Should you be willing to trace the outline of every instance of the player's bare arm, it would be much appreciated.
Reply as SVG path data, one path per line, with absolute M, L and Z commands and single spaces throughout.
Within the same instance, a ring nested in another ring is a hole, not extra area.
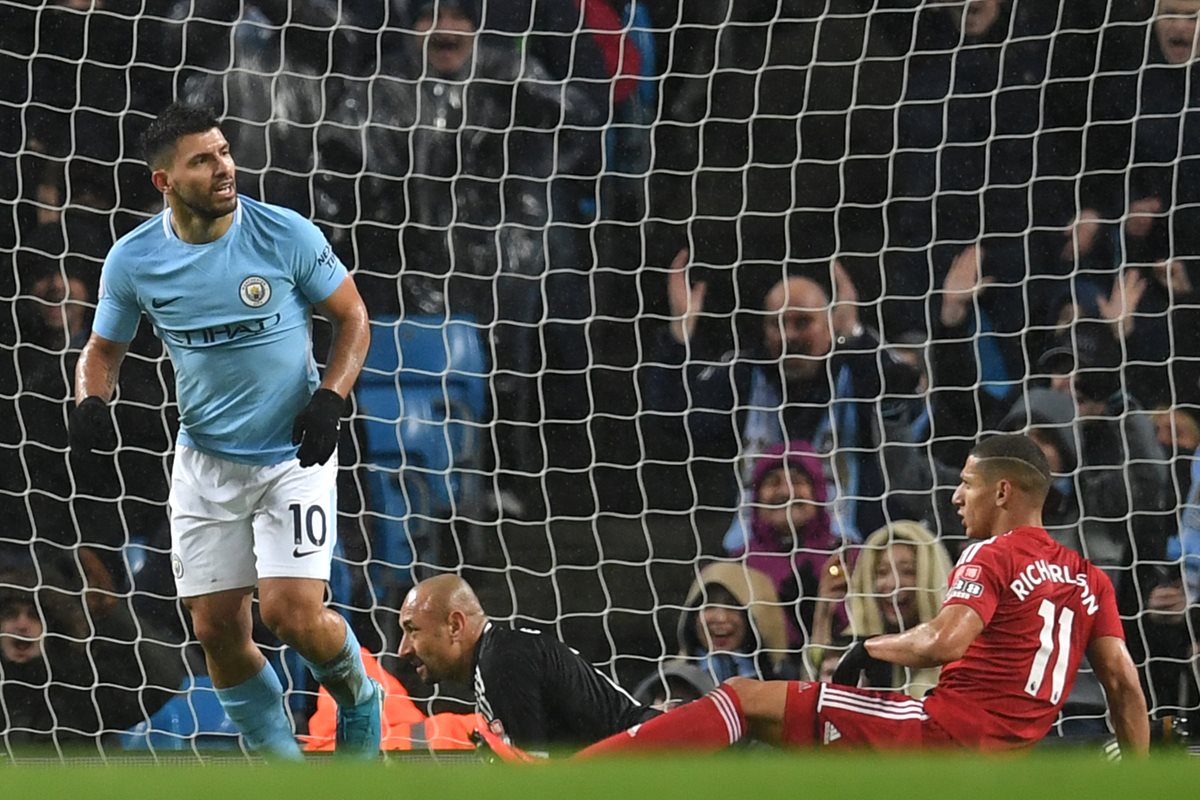
M 348 396 L 362 368 L 370 342 L 370 332 L 367 311 L 352 277 L 347 276 L 333 294 L 315 306 L 321 315 L 329 320 L 334 331 L 329 360 L 323 376 L 321 387 L 335 392 L 344 398 Z
M 968 606 L 956 604 L 944 607 L 934 619 L 902 633 L 884 635 L 871 638 L 865 643 L 867 651 L 873 658 L 908 667 L 923 668 L 938 666 L 960 659 L 971 644 L 984 628 L 984 622 L 977 612 Z
M 115 390 L 121 364 L 128 348 L 127 343 L 113 341 L 93 333 L 83 349 L 76 368 L 75 406 L 71 410 L 68 427 L 70 448 L 77 453 L 94 453 L 98 451 L 113 451 L 117 446 L 117 434 L 108 404 Z
M 106 403 L 110 400 L 115 390 L 121 365 L 128 348 L 128 344 L 109 340 L 93 333 L 83 349 L 77 364 L 75 397 L 77 403 L 88 397 L 97 396 Z
M 1123 641 L 1118 637 L 1106 636 L 1095 639 L 1088 648 L 1088 659 L 1106 694 L 1110 715 L 1122 752 L 1145 756 L 1149 749 L 1149 731 L 1148 710 L 1135 666 Z

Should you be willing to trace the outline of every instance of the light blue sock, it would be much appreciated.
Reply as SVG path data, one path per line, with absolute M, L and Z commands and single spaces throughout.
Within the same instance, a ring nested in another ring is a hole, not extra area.
M 319 665 L 311 662 L 305 662 L 318 682 L 323 685 L 341 708 L 347 708 L 360 705 L 372 699 L 374 690 L 364 668 L 358 641 L 349 625 L 344 623 L 346 639 L 339 653 L 331 659 Z
M 241 732 L 248 746 L 254 751 L 284 759 L 300 761 L 303 757 L 284 710 L 283 701 L 283 688 L 279 678 L 268 662 L 259 673 L 242 683 L 232 687 L 216 690 L 217 696 L 226 713 Z

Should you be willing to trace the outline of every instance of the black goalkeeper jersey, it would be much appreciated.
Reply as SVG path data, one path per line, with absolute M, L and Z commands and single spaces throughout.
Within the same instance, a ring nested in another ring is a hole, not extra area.
M 474 690 L 477 706 L 493 732 L 505 736 L 516 746 L 533 751 L 590 744 L 656 716 L 658 712 L 638 703 L 625 691 L 576 652 L 554 637 L 532 629 L 511 629 L 488 623 L 475 648 Z

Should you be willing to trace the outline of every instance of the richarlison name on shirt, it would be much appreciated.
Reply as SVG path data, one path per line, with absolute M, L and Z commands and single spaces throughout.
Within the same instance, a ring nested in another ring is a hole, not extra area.
M 1081 601 L 1088 615 L 1092 616 L 1098 612 L 1098 601 L 1091 588 L 1085 573 L 1074 573 L 1065 565 L 1048 563 L 1045 559 L 1039 559 L 1016 572 L 1016 578 L 1008 585 L 1018 601 L 1023 601 L 1032 594 L 1035 588 L 1046 581 L 1079 586 L 1084 591 Z M 983 584 L 978 580 L 980 576 L 980 567 L 976 565 L 968 565 L 960 569 L 948 593 L 948 598 L 967 599 L 981 596 L 984 590 Z
M 1046 581 L 1076 585 L 1082 588 L 1083 594 L 1081 601 L 1090 617 L 1098 612 L 1098 602 L 1089 584 L 1085 573 L 1072 573 L 1066 565 L 1048 563 L 1044 559 L 1040 559 L 1025 567 L 1025 569 L 1017 573 L 1017 578 L 1010 584 L 1010 588 L 1021 602 L 1032 593 L 1035 587 Z

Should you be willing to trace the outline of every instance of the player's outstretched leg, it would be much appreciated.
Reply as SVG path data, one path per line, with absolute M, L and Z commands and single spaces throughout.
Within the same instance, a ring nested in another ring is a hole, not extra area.
M 269 663 L 265 663 L 261 671 L 249 679 L 235 686 L 216 690 L 217 696 L 225 712 L 241 732 L 246 744 L 250 749 L 267 757 L 293 761 L 303 760 L 302 753 L 297 743 L 283 707 L 283 689 L 280 679 Z
M 720 750 L 737 742 L 746 734 L 747 722 L 734 681 L 723 684 L 701 698 L 583 749 L 574 757 L 585 758 L 628 752 L 656 750 L 683 750 L 707 752 Z
M 335 658 L 319 664 L 308 664 L 314 676 L 327 689 L 338 704 L 338 715 L 336 731 L 336 750 L 337 754 L 373 758 L 379 755 L 382 732 L 382 711 L 384 692 L 380 684 L 367 676 L 363 665 L 359 643 L 349 625 L 343 622 L 345 629 L 345 642 Z

